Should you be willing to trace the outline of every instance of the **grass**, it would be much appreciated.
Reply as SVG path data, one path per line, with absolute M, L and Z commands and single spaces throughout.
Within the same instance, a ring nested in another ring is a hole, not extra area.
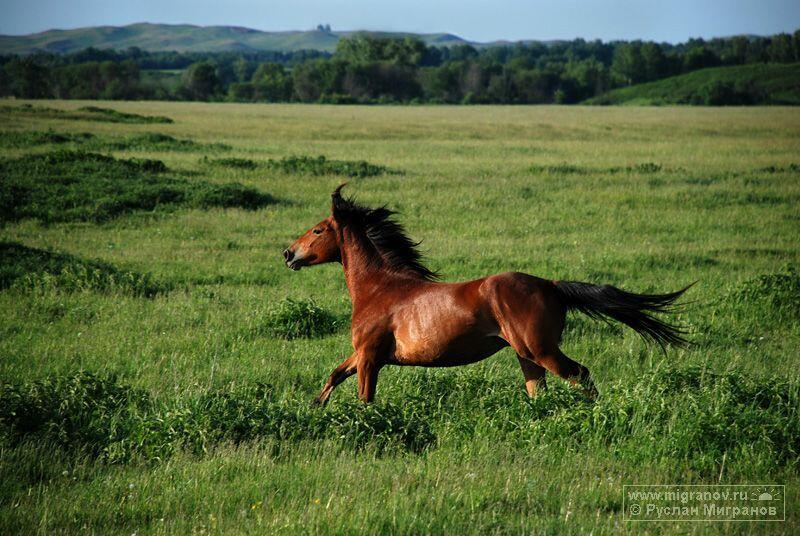
M 600 96 L 589 99 L 586 104 L 630 104 L 634 105 L 709 104 L 721 105 L 730 104 L 764 104 L 795 105 L 800 104 L 800 93 L 797 82 L 800 77 L 800 63 L 793 64 L 761 64 L 708 68 L 656 81 L 613 90 Z
M 662 165 L 650 162 L 643 163 L 625 166 L 616 166 L 605 168 L 599 168 L 573 165 L 569 164 L 547 165 L 535 165 L 530 167 L 530 172 L 536 174 L 549 174 L 553 175 L 566 174 L 588 175 L 593 174 L 639 173 L 646 174 L 658 173 L 664 171 Z
M 401 174 L 397 171 L 391 170 L 383 166 L 372 164 L 362 160 L 358 161 L 328 160 L 325 156 L 312 157 L 308 156 L 289 156 L 278 160 L 270 159 L 267 164 L 269 168 L 288 174 L 337 175 L 354 178 L 362 178 L 385 174 Z
M 62 221 L 105 221 L 132 211 L 151 211 L 161 208 L 188 207 L 234 207 L 254 210 L 276 201 L 272 197 L 257 190 L 237 184 L 190 183 L 182 179 L 165 177 L 167 169 L 162 161 L 149 159 L 117 159 L 111 156 L 77 151 L 58 150 L 52 152 L 29 155 L 0 161 L 0 173 L 5 178 L 0 186 L 0 222 L 16 221 L 28 218 L 35 218 L 47 223 Z
M 227 168 L 232 168 L 246 170 L 253 170 L 258 167 L 258 163 L 250 159 L 244 158 L 234 158 L 236 157 L 227 158 L 209 159 L 204 156 L 201 160 L 201 164 L 213 166 L 217 166 Z
M 97 120 L 104 120 L 117 123 L 173 123 L 171 118 L 163 116 L 148 116 L 122 112 L 112 109 L 94 106 L 87 106 L 78 108 L 78 112 L 85 112 L 92 115 Z
M 561 348 L 591 369 L 601 395 L 594 405 L 565 382 L 550 377 L 548 392 L 528 401 L 516 358 L 510 350 L 475 365 L 445 369 L 386 367 L 380 375 L 375 406 L 363 407 L 356 401 L 356 379 L 342 383 L 324 409 L 309 406 L 332 370 L 353 350 L 345 320 L 351 309 L 339 264 L 288 271 L 280 251 L 329 213 L 329 195 L 342 176 L 208 164 L 193 151 L 111 149 L 110 159 L 57 165 L 90 178 L 100 166 L 121 170 L 114 183 L 130 175 L 182 181 L 191 192 L 235 182 L 285 201 L 243 211 L 191 203 L 152 216 L 137 209 L 100 220 L 7 219 L 1 229 L 3 286 L 0 297 L 0 531 L 6 533 L 94 532 L 185 533 L 616 533 L 643 528 L 623 520 L 622 491 L 624 484 L 786 484 L 786 523 L 649 523 L 649 533 L 796 533 L 798 496 L 800 323 L 798 313 L 800 112 L 793 108 L 482 107 L 353 107 L 130 102 L 113 106 L 127 113 L 169 116 L 176 122 L 159 128 L 174 139 L 230 145 L 229 157 L 259 163 L 299 154 L 327 155 L 326 161 L 378 162 L 405 175 L 379 174 L 349 186 L 362 203 L 399 210 L 399 218 L 448 281 L 516 269 L 543 277 L 609 283 L 637 292 L 674 290 L 697 280 L 677 321 L 690 327 L 692 346 L 685 350 L 648 348 L 632 331 L 571 314 Z M 19 115 L 13 129 L 22 132 L 90 133 L 99 139 L 138 137 L 151 127 Z M 24 284 L 27 279 L 51 281 L 76 266 L 98 267 L 100 273 L 146 274 L 159 291 L 146 294 L 125 286 L 81 284 Z M 27 163 L 26 146 L 3 148 L 4 162 Z M 166 170 L 142 172 L 133 156 L 162 162 Z M 45 106 L 63 111 L 96 103 L 52 102 Z M 1 177 L 23 175 L 11 167 Z
M 256 330 L 261 333 L 289 340 L 299 338 L 321 337 L 335 332 L 340 324 L 334 315 L 317 305 L 311 300 L 296 300 L 287 298 L 270 307 L 265 313 L 262 321 L 256 326 Z
M 6 115 L 12 117 L 34 117 L 44 119 L 57 119 L 136 124 L 148 124 L 155 123 L 168 124 L 173 122 L 171 118 L 163 116 L 154 116 L 121 112 L 112 109 L 95 106 L 86 106 L 71 110 L 66 110 L 27 103 L 20 106 L 0 106 L 0 115 Z
M 53 290 L 59 290 L 70 292 L 90 290 L 95 291 L 130 294 L 136 296 L 152 297 L 169 289 L 153 280 L 150 275 L 120 269 L 106 262 L 85 260 L 68 254 L 57 253 L 29 247 L 13 242 L 1 242 L 0 247 L 0 259 L 2 263 L 0 270 L 0 289 L 14 288 L 29 291 L 46 293 Z
M 58 145 L 71 144 L 83 150 L 100 151 L 184 151 L 188 152 L 211 151 L 223 151 L 230 150 L 230 146 L 221 143 L 201 144 L 188 139 L 177 139 L 170 135 L 152 132 L 126 137 L 100 137 L 88 132 L 71 133 L 71 132 L 58 133 L 52 130 L 45 131 L 8 131 L 0 132 L 0 147 L 20 149 L 27 148 L 35 148 L 45 145 Z

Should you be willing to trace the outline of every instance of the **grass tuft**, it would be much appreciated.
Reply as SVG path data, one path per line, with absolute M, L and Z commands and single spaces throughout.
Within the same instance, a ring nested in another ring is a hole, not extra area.
M 51 130 L 45 131 L 8 131 L 0 132 L 0 147 L 11 148 L 19 148 L 36 147 L 45 144 L 83 143 L 93 139 L 94 135 L 86 132 L 82 133 L 58 133 Z
M 121 112 L 113 109 L 91 106 L 87 106 L 78 109 L 78 111 L 87 112 L 97 117 L 101 117 L 110 122 L 127 123 L 159 123 L 168 124 L 173 123 L 173 119 L 163 116 L 146 116 L 137 114 Z
M 266 163 L 271 169 L 289 174 L 332 175 L 339 175 L 354 178 L 362 178 L 386 174 L 402 174 L 383 166 L 373 164 L 363 161 L 330 160 L 323 156 L 312 157 L 308 156 L 291 156 L 277 160 L 271 159 Z
M 29 116 L 45 119 L 60 119 L 139 124 L 161 123 L 166 124 L 173 123 L 172 118 L 161 116 L 146 116 L 121 112 L 111 109 L 92 106 L 83 107 L 76 110 L 64 110 L 47 107 L 24 104 L 20 106 L 0 106 L 0 114 Z
M 322 337 L 335 332 L 341 325 L 335 315 L 318 306 L 311 300 L 297 300 L 286 298 L 269 308 L 254 328 L 256 333 L 286 339 Z
M 132 211 L 181 206 L 193 208 L 226 207 L 256 209 L 276 202 L 272 196 L 236 183 L 221 185 L 203 182 L 193 182 L 161 176 L 167 169 L 162 161 L 147 159 L 121 159 L 94 153 L 58 150 L 53 152 L 0 160 L 0 173 L 5 178 L 0 185 L 0 221 L 12 221 L 28 218 L 37 218 L 46 223 L 61 221 L 104 221 Z
M 146 151 L 171 151 L 175 152 L 210 151 L 226 151 L 232 149 L 228 145 L 220 143 L 205 144 L 186 139 L 177 139 L 172 136 L 160 133 L 148 133 L 121 138 L 115 138 L 99 137 L 87 132 L 81 133 L 57 133 L 49 129 L 48 131 L 26 131 L 22 132 L 12 131 L 0 132 L 0 147 L 17 148 L 39 147 L 48 144 L 58 145 L 67 144 L 73 144 L 85 150 Z
M 727 297 L 730 304 L 744 306 L 761 303 L 776 310 L 789 312 L 800 317 L 800 275 L 795 266 L 789 266 L 781 272 L 761 275 L 746 281 L 733 290 Z
M 215 166 L 239 169 L 252 170 L 258 168 L 258 163 L 250 159 L 230 157 L 231 158 L 209 159 L 204 156 L 201 160 L 201 164 Z
M 578 166 L 564 163 L 556 165 L 534 165 L 529 168 L 530 173 L 557 175 L 578 175 L 601 174 L 611 174 L 628 173 L 649 174 L 658 173 L 664 170 L 662 165 L 650 162 L 646 162 L 627 166 L 615 166 L 602 168 L 583 166 Z
M 0 289 L 17 288 L 28 290 L 46 290 L 53 289 L 69 291 L 79 291 L 88 290 L 104 292 L 118 292 L 138 296 L 152 297 L 169 289 L 168 285 L 155 281 L 149 274 L 123 270 L 105 262 L 85 260 L 72 255 L 31 248 L 15 242 L 0 242 Z

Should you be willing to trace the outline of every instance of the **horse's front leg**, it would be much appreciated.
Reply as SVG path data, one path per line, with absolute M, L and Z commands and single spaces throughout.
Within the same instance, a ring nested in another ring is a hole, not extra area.
M 313 403 L 317 405 L 322 405 L 326 404 L 331 394 L 336 387 L 346 379 L 355 373 L 357 369 L 356 361 L 357 353 L 352 354 L 333 370 L 328 380 L 319 395 L 314 399 Z
M 376 389 L 378 374 L 380 366 L 376 359 L 371 359 L 367 356 L 362 356 L 357 365 L 358 379 L 358 396 L 360 400 L 366 403 L 372 402 L 374 398 Z

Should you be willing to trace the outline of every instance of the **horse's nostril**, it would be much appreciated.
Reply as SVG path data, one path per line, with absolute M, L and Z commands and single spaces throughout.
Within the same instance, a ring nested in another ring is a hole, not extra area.
M 285 259 L 287 262 L 291 260 L 292 259 L 294 255 L 292 251 L 288 249 L 286 249 L 285 251 L 284 249 L 283 255 Z

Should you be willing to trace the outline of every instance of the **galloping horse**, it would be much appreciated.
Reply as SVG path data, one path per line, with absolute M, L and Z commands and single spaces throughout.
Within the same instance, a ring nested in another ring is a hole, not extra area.
M 613 319 L 628 325 L 644 337 L 661 345 L 686 343 L 681 329 L 654 317 L 649 313 L 665 313 L 688 288 L 665 294 L 634 294 L 611 286 L 569 281 L 552 281 L 517 272 L 508 272 L 461 283 L 441 283 L 437 274 L 424 266 L 416 243 L 409 239 L 402 226 L 391 218 L 394 212 L 384 207 L 368 208 L 340 195 L 343 184 L 332 193 L 332 214 L 311 228 L 283 252 L 286 265 L 292 269 L 332 262 L 341 262 L 352 302 L 352 340 L 354 352 L 334 369 L 315 402 L 324 405 L 338 385 L 354 373 L 358 374 L 358 397 L 367 403 L 374 399 L 379 371 L 385 365 L 411 365 L 435 367 L 462 365 L 480 361 L 509 345 L 515 350 L 524 376 L 527 392 L 531 396 L 544 387 L 546 371 L 581 385 L 588 396 L 595 398 L 597 392 L 587 368 L 564 354 L 559 347 L 567 310 L 576 309 L 594 318 Z

